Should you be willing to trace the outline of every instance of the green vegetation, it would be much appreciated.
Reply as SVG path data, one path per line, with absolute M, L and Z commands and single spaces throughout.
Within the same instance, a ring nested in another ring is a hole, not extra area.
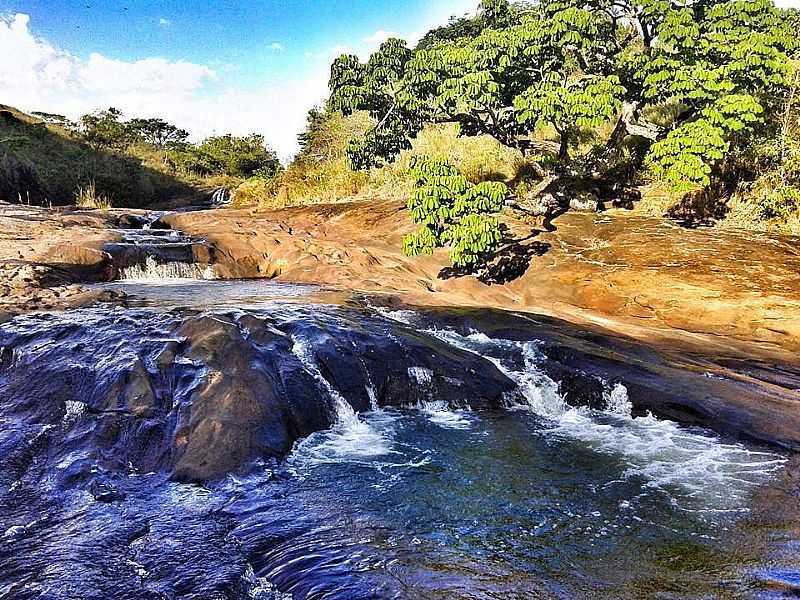
M 163 201 L 179 198 L 190 198 L 199 193 L 191 185 L 174 177 L 156 161 L 146 161 L 132 153 L 104 148 L 96 136 L 94 148 L 72 128 L 67 129 L 62 124 L 70 124 L 62 117 L 50 116 L 45 123 L 41 118 L 25 114 L 9 107 L 0 107 L 0 200 L 40 205 L 55 204 L 73 204 L 80 195 L 80 190 L 94 189 L 93 197 L 103 198 L 119 206 L 144 206 L 156 200 Z
M 188 139 L 189 133 L 159 118 L 151 118 L 147 119 L 135 118 L 128 122 L 127 126 L 135 138 L 157 149 L 162 150 L 169 145 L 183 143 Z
M 789 233 L 800 234 L 800 70 L 795 63 L 788 94 L 781 109 L 773 114 L 769 126 L 773 133 L 754 146 L 738 160 L 738 168 L 749 172 L 752 177 L 739 184 L 738 195 L 745 205 L 755 206 L 757 220 L 763 221 Z
M 647 145 L 646 162 L 655 173 L 679 185 L 710 185 L 710 176 L 731 150 L 752 142 L 756 128 L 787 89 L 788 54 L 795 50 L 794 37 L 770 0 L 674 3 L 657 0 L 646 2 L 586 2 L 578 0 L 545 0 L 536 7 L 516 11 L 504 0 L 484 0 L 480 18 L 483 28 L 479 36 L 442 41 L 412 52 L 401 40 L 390 39 L 364 65 L 354 56 L 341 56 L 331 69 L 331 106 L 345 114 L 367 109 L 377 124 L 350 146 L 350 158 L 356 167 L 365 168 L 394 158 L 427 123 L 458 122 L 464 135 L 487 134 L 527 155 L 539 155 L 540 176 L 586 175 L 595 172 L 633 136 Z M 581 140 L 605 123 L 617 120 L 604 148 L 597 143 L 581 153 Z M 667 128 L 647 120 L 648 110 L 674 106 L 675 116 Z
M 306 131 L 300 135 L 301 150 L 292 163 L 276 177 L 270 180 L 250 179 L 238 188 L 235 195 L 235 202 L 240 205 L 259 205 L 265 209 L 277 209 L 285 206 L 348 200 L 367 197 L 406 198 L 412 191 L 414 184 L 408 173 L 411 162 L 417 157 L 425 156 L 435 159 L 446 160 L 462 172 L 468 181 L 476 183 L 486 180 L 514 180 L 526 167 L 526 162 L 519 152 L 503 146 L 488 136 L 463 137 L 458 135 L 458 126 L 453 124 L 431 125 L 424 128 L 411 142 L 411 148 L 404 152 L 392 163 L 367 171 L 353 169 L 347 155 L 348 143 L 354 136 L 361 135 L 374 123 L 365 112 L 359 112 L 347 117 L 337 112 L 324 109 L 314 109 L 309 114 Z
M 125 120 L 121 112 L 113 107 L 83 116 L 77 124 L 60 115 L 45 113 L 27 115 L 6 106 L 0 112 L 0 199 L 36 204 L 69 204 L 74 202 L 83 207 L 106 208 L 112 206 L 145 206 L 154 202 L 183 201 L 188 202 L 206 199 L 213 189 L 220 187 L 236 188 L 247 177 L 272 178 L 282 169 L 274 152 L 267 148 L 263 137 L 258 135 L 239 137 L 228 135 L 212 137 L 199 144 L 189 144 L 187 132 L 159 118 Z
M 723 0 L 672 2 L 661 0 L 543 0 L 536 5 L 509 4 L 506 0 L 483 0 L 478 18 L 457 20 L 428 34 L 414 51 L 397 39 L 388 40 L 365 64 L 352 54 L 340 57 L 332 64 L 330 106 L 345 115 L 367 110 L 374 125 L 351 142 L 347 152 L 355 169 L 366 169 L 394 161 L 423 129 L 435 123 L 457 123 L 462 136 L 487 135 L 521 154 L 532 177 L 521 189 L 568 198 L 581 190 L 597 189 L 611 179 L 618 187 L 650 177 L 668 182 L 676 191 L 689 192 L 716 187 L 722 181 L 740 186 L 754 171 L 750 149 L 779 139 L 780 150 L 772 153 L 770 179 L 754 186 L 771 190 L 759 198 L 762 218 L 785 217 L 798 208 L 790 140 L 797 83 L 789 61 L 799 53 L 794 28 L 798 13 L 775 8 L 771 0 Z M 783 123 L 779 134 L 774 123 Z
M 95 152 L 108 151 L 124 151 L 132 144 L 135 138 L 134 129 L 122 121 L 122 112 L 112 107 L 106 110 L 84 115 L 80 120 L 79 132 L 82 138 Z
M 415 187 L 408 204 L 412 219 L 422 227 L 404 238 L 403 251 L 408 256 L 431 255 L 436 247 L 450 246 L 450 259 L 456 267 L 470 268 L 485 264 L 497 250 L 502 239 L 502 233 L 499 221 L 493 215 L 502 209 L 508 190 L 505 184 L 498 182 L 483 182 L 479 184 L 472 184 L 451 165 L 445 161 L 423 157 L 413 160 L 410 171 Z
M 276 154 L 265 146 L 264 136 L 254 134 L 244 137 L 237 137 L 229 135 L 210 137 L 197 146 L 183 141 L 170 142 L 167 146 L 166 161 L 179 173 L 196 177 L 223 176 L 238 178 L 258 177 L 264 179 L 272 178 L 282 169 Z

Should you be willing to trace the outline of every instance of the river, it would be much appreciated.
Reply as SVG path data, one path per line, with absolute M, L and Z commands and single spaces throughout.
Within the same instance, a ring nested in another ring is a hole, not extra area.
M 207 267 L 141 264 L 110 286 L 129 295 L 128 303 L 20 316 L 0 326 L 0 598 L 96 599 L 639 598 L 777 597 L 796 582 L 796 571 L 761 542 L 766 534 L 748 523 L 756 496 L 778 483 L 789 457 L 785 452 L 637 411 L 624 378 L 581 372 L 559 381 L 536 329 L 520 315 L 391 309 L 373 297 L 333 303 L 315 287 L 252 281 L 215 281 Z

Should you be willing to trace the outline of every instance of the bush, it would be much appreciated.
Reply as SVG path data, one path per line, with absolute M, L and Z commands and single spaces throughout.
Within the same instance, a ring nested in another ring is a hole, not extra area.
M 228 135 L 210 137 L 199 145 L 182 142 L 174 142 L 169 145 L 166 157 L 175 170 L 187 175 L 200 176 L 226 175 L 232 177 L 247 178 L 255 176 L 263 178 L 270 178 L 276 175 L 282 168 L 275 152 L 266 147 L 263 136 L 255 134 L 243 137 Z
M 330 111 L 315 109 L 310 112 L 306 131 L 300 135 L 301 151 L 287 169 L 275 179 L 274 185 L 266 186 L 249 185 L 239 196 L 242 202 L 254 202 L 254 190 L 265 195 L 258 199 L 263 206 L 278 206 L 340 201 L 358 196 L 374 196 L 404 198 L 412 192 L 413 182 L 408 174 L 412 160 L 418 155 L 449 161 L 473 184 L 489 180 L 515 181 L 528 163 L 520 153 L 504 146 L 488 136 L 460 137 L 458 125 L 426 126 L 412 142 L 411 149 L 403 152 L 395 163 L 372 169 L 368 172 L 353 170 L 347 157 L 348 141 L 374 124 L 365 113 L 357 113 L 349 117 Z

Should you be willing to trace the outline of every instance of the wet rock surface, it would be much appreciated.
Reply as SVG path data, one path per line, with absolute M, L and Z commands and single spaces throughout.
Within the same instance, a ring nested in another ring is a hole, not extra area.
M 795 240 L 733 232 L 685 230 L 660 220 L 570 213 L 556 220 L 557 230 L 536 235 L 550 250 L 532 260 L 523 276 L 504 285 L 487 285 L 471 277 L 439 279 L 443 257 L 411 259 L 399 255 L 400 237 L 409 225 L 402 207 L 395 201 L 293 208 L 273 214 L 230 210 L 161 214 L 113 211 L 50 210 L 0 205 L 0 252 L 0 321 L 20 312 L 120 301 L 120 293 L 80 288 L 75 282 L 107 279 L 157 253 L 159 262 L 212 264 L 217 277 L 256 277 L 332 283 L 342 289 L 380 291 L 411 304 L 493 306 L 558 315 L 582 324 L 587 333 L 569 337 L 569 343 L 550 349 L 550 373 L 564 385 L 578 389 L 585 404 L 602 403 L 602 388 L 575 372 L 593 372 L 593 361 L 614 376 L 636 373 L 645 391 L 653 378 L 699 376 L 672 397 L 644 391 L 639 406 L 662 415 L 793 447 L 797 439 L 800 318 L 800 267 Z M 369 356 L 397 350 L 372 338 L 358 358 L 374 369 L 380 402 L 393 405 L 406 392 L 409 375 L 390 361 L 373 361 Z M 353 394 L 360 411 L 370 400 L 337 358 L 340 352 L 355 358 L 358 352 L 329 341 L 320 358 L 323 373 Z M 452 400 L 451 380 L 435 365 L 431 384 L 442 397 Z M 567 322 L 555 320 L 537 327 L 544 339 L 570 329 Z M 464 370 L 464 383 L 472 386 L 483 374 L 475 375 L 470 367 Z M 531 226 L 511 220 L 513 229 L 521 236 Z M 648 346 L 659 359 L 624 361 L 645 355 Z M 474 398 L 475 406 L 492 406 L 493 398 Z M 274 440 L 275 449 L 283 448 L 288 441 Z M 413 335 L 402 341 L 413 348 Z
M 260 310 L 212 310 L 97 307 L 52 314 L 19 316 L 0 327 L 0 532 L 2 536 L 0 590 L 16 598 L 258 598 L 288 591 L 297 598 L 414 598 L 435 593 L 440 568 L 453 569 L 449 583 L 465 594 L 475 589 L 535 592 L 558 574 L 556 555 L 586 544 L 584 560 L 600 551 L 587 545 L 595 534 L 572 528 L 579 513 L 611 511 L 605 518 L 636 524 L 619 505 L 647 493 L 639 477 L 623 473 L 615 458 L 566 440 L 567 433 L 550 434 L 553 425 L 522 409 L 531 393 L 547 394 L 549 380 L 571 406 L 591 406 L 601 417 L 588 433 L 626 439 L 659 468 L 677 459 L 636 438 L 640 427 L 656 427 L 653 445 L 665 435 L 689 438 L 688 457 L 732 454 L 720 468 L 723 477 L 742 462 L 780 462 L 780 456 L 740 458 L 747 450 L 651 420 L 606 416 L 609 391 L 624 384 L 636 412 L 653 411 L 724 431 L 749 423 L 758 440 L 787 445 L 787 433 L 800 428 L 784 417 L 783 429 L 765 429 L 746 402 L 737 407 L 740 423 L 728 422 L 704 400 L 710 394 L 730 408 L 748 384 L 707 377 L 701 370 L 681 369 L 657 352 L 624 339 L 542 318 L 487 311 L 373 309 L 374 298 L 348 306 L 275 304 Z M 499 518 L 499 531 L 515 531 L 508 523 L 527 523 L 528 511 L 545 511 L 532 522 L 563 518 L 542 547 L 525 528 L 513 541 L 517 563 L 534 560 L 511 579 L 498 564 L 469 584 L 491 552 L 474 564 L 458 554 L 419 571 L 418 561 L 446 543 L 459 549 L 498 532 L 467 530 Z M 663 534 L 689 518 L 666 501 L 639 513 L 657 522 L 642 534 L 649 544 L 664 545 Z M 630 596 L 607 590 L 598 596 L 597 583 L 572 589 L 572 597 L 642 597 L 670 583 L 649 578 L 630 588 Z M 757 512 L 759 536 L 771 532 L 791 540 L 792 513 Z M 765 491 L 764 503 L 796 496 L 796 479 L 789 470 L 785 484 Z M 594 476 L 580 477 L 600 468 L 610 507 L 597 507 Z M 444 513 L 430 541 L 419 506 Z M 391 442 L 381 423 L 401 419 L 394 436 L 412 436 Z M 612 582 L 631 570 L 599 563 Z M 342 415 L 337 398 L 370 417 Z M 451 453 L 450 462 L 428 462 L 435 453 Z M 774 568 L 764 575 L 773 587 L 781 572 Z M 397 537 L 397 529 L 414 528 L 407 541 Z M 364 508 L 362 486 L 376 496 Z M 532 364 L 521 363 L 520 349 L 531 352 Z M 560 503 L 581 502 L 561 516 Z M 522 501 L 535 503 L 516 514 L 514 507 Z M 472 424 L 486 421 L 486 430 L 471 431 Z M 752 473 L 733 470 L 729 477 L 750 477 Z M 474 340 L 491 352 L 460 343 Z M 488 502 L 489 513 L 470 514 Z M 355 445 L 355 458 L 341 453 Z M 760 397 L 764 407 L 778 398 Z
M 554 318 L 508 313 L 500 311 L 438 309 L 430 312 L 434 322 L 468 331 L 471 327 L 502 339 L 537 339 L 541 353 L 548 359 L 540 366 L 548 376 L 559 382 L 568 402 L 596 408 L 604 402 L 604 388 L 610 383 L 624 380 L 635 414 L 643 415 L 648 413 L 687 424 L 701 425 L 725 434 L 738 435 L 800 451 L 800 370 L 792 366 L 761 361 L 754 357 L 748 361 L 729 362 L 708 354 L 680 354 L 658 351 L 645 344 L 595 327 L 576 327 Z
M 55 426 L 77 415 L 83 425 L 81 435 L 58 441 L 58 454 L 84 453 L 112 472 L 132 467 L 141 472 L 160 471 L 183 481 L 206 481 L 242 469 L 256 459 L 283 458 L 296 440 L 331 426 L 337 415 L 293 347 L 301 337 L 311 349 L 309 355 L 327 380 L 349 398 L 355 410 L 367 411 L 377 407 L 415 405 L 421 397 L 408 368 L 430 369 L 429 390 L 456 407 L 499 408 L 514 385 L 491 364 L 474 355 L 379 320 L 359 320 L 359 315 L 326 315 L 299 323 L 249 315 L 154 316 L 141 311 L 109 308 L 74 312 L 68 320 L 45 316 L 20 318 L 0 339 L 6 361 L 0 374 L 0 394 L 9 400 L 2 407 L 6 417 Z M 70 477 L 89 477 L 89 462 L 70 465 Z

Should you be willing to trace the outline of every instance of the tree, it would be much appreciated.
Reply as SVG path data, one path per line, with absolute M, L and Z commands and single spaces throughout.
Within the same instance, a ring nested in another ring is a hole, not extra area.
M 77 129 L 78 125 L 63 115 L 38 111 L 35 111 L 30 114 L 39 118 L 45 123 L 58 126 L 68 131 L 73 131 Z
M 395 158 L 426 123 L 457 122 L 463 135 L 485 134 L 532 157 L 538 157 L 538 174 L 547 185 L 555 185 L 561 175 L 590 177 L 633 136 L 648 145 L 647 163 L 655 173 L 679 185 L 708 185 L 712 171 L 720 165 L 731 148 L 746 144 L 787 90 L 788 56 L 798 50 L 785 12 L 775 8 L 771 0 L 542 0 L 537 6 L 515 9 L 504 0 L 483 0 L 480 15 L 482 29 L 477 36 L 444 40 L 412 52 L 401 40 L 389 39 L 365 64 L 352 54 L 339 57 L 331 67 L 331 107 L 346 114 L 365 109 L 376 123 L 363 137 L 352 141 L 349 153 L 354 166 L 363 169 Z M 583 150 L 579 141 L 605 123 L 613 124 L 611 135 L 603 146 Z M 676 117 L 666 125 L 647 120 L 649 110 L 673 106 Z
M 125 150 L 133 140 L 132 132 L 126 123 L 122 122 L 122 112 L 112 107 L 106 110 L 84 115 L 80 120 L 80 131 L 84 140 L 97 152 L 104 150 Z
M 354 136 L 361 135 L 371 126 L 367 116 L 361 114 L 346 118 L 337 112 L 322 108 L 313 108 L 308 112 L 306 129 L 296 137 L 301 148 L 294 161 L 328 161 L 344 157 L 347 144 Z
M 282 168 L 275 152 L 266 147 L 264 137 L 257 134 L 242 137 L 238 137 L 228 134 L 209 138 L 202 143 L 199 150 L 210 159 L 211 163 L 215 165 L 215 171 L 233 176 L 246 177 L 251 177 L 255 175 L 266 178 L 273 176 Z
M 147 118 L 149 119 L 136 118 L 128 122 L 128 126 L 134 135 L 146 143 L 151 145 L 159 149 L 163 149 L 169 144 L 181 143 L 186 141 L 189 136 L 188 132 L 173 125 L 160 118 Z
M 189 144 L 183 141 L 170 142 L 166 144 L 168 161 L 176 168 L 184 172 L 200 176 L 219 175 L 247 178 L 255 176 L 269 178 L 275 176 L 282 168 L 275 152 L 267 148 L 263 136 L 256 134 L 240 137 L 227 134 L 208 138 L 200 145 Z

